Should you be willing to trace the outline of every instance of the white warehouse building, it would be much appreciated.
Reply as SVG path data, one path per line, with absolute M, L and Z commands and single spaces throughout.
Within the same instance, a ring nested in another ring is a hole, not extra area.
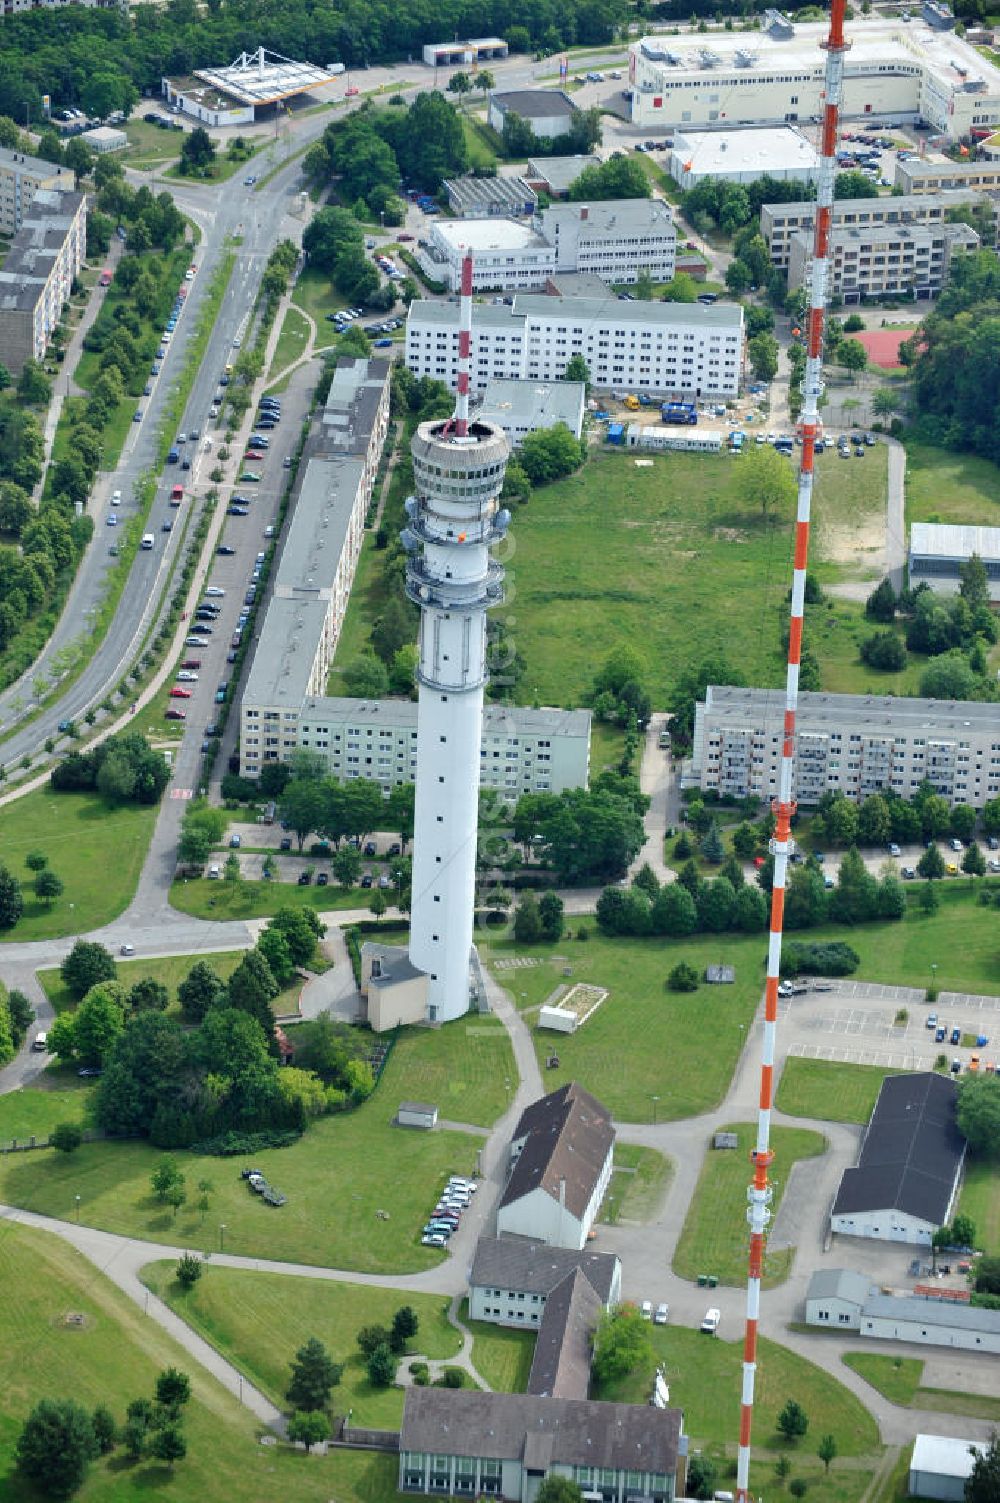
M 619 392 L 643 391 L 668 396 L 727 398 L 739 394 L 745 336 L 742 306 L 720 302 L 713 305 L 626 301 L 615 298 L 543 296 L 519 293 L 510 304 L 474 304 L 471 390 L 482 391 L 492 379 L 503 378 L 547 382 L 561 379 L 573 354 L 586 360 L 594 387 Z M 444 381 L 453 391 L 457 386 L 459 338 L 453 306 L 445 303 L 415 300 L 408 312 L 405 359 L 412 372 Z
M 822 114 L 827 22 L 812 22 L 769 31 L 645 36 L 630 48 L 631 120 L 641 128 L 725 127 L 810 121 Z M 842 119 L 883 121 L 923 118 L 934 130 L 953 138 L 1000 123 L 1000 69 L 952 31 L 938 31 L 919 21 L 880 17 L 855 28 L 844 61 Z
M 909 581 L 912 588 L 924 582 L 937 593 L 954 594 L 959 591 L 961 580 L 960 569 L 974 554 L 980 558 L 985 568 L 991 603 L 1000 603 L 1000 527 L 953 524 L 912 523 L 910 534 L 909 563 Z
M 819 174 L 819 156 L 814 146 L 800 131 L 789 126 L 764 129 L 746 129 L 731 131 L 676 132 L 667 170 L 683 190 L 688 190 L 708 178 L 735 184 L 751 184 L 765 176 L 776 180 L 816 184 Z

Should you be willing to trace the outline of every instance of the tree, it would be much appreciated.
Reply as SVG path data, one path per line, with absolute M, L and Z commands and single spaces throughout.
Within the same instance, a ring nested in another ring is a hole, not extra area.
M 21 884 L 5 866 L 0 865 L 0 929 L 13 928 L 17 923 L 23 914 L 23 898 Z
M 279 929 L 269 928 L 263 931 L 257 941 L 256 950 L 265 959 L 277 983 L 282 986 L 288 983 L 295 974 L 295 968 L 286 939 Z
M 322 1342 L 317 1337 L 311 1337 L 297 1352 L 291 1366 L 291 1377 L 286 1396 L 295 1409 L 306 1411 L 324 1410 L 328 1404 L 332 1389 L 339 1384 L 344 1366 L 332 1360 Z
M 555 1473 L 544 1478 L 536 1493 L 536 1503 L 582 1503 L 583 1494 L 579 1484 L 568 1477 Z
M 796 484 L 792 468 L 780 453 L 770 445 L 760 445 L 745 453 L 739 464 L 738 489 L 742 500 L 747 507 L 759 505 L 765 520 L 774 514 L 791 515 L 796 495 Z
M 246 1013 L 257 1020 L 269 1039 L 273 1033 L 273 1017 L 269 1004 L 278 994 L 280 988 L 264 956 L 256 950 L 249 950 L 230 977 L 227 986 L 228 1003 L 230 1007 Z
M 72 1015 L 74 1056 L 80 1064 L 89 1067 L 101 1067 L 112 1051 L 125 1026 L 125 1008 L 127 993 L 119 982 L 102 982 L 91 988 Z
M 46 406 L 51 398 L 51 382 L 43 368 L 37 361 L 30 359 L 24 363 L 19 374 L 16 389 L 19 400 L 25 405 Z
M 301 852 L 306 836 L 318 828 L 323 819 L 325 804 L 324 790 L 316 779 L 299 777 L 293 779 L 287 784 L 278 801 L 278 808 L 281 819 L 294 831 Z
M 874 417 L 890 417 L 899 410 L 900 398 L 898 393 L 891 388 L 885 387 L 880 387 L 873 394 L 871 398 L 871 406 Z
M 109 950 L 98 942 L 78 940 L 60 966 L 61 979 L 74 997 L 81 998 L 93 987 L 102 981 L 114 980 L 116 973 L 114 960 Z
M 919 905 L 923 914 L 929 916 L 937 912 L 940 907 L 940 899 L 932 881 L 926 881 L 922 887 L 918 896 Z
M 712 1458 L 703 1454 L 696 1454 L 691 1459 L 688 1465 L 686 1489 L 688 1496 L 702 1500 L 712 1499 L 714 1493 L 717 1477 L 716 1465 Z
M 181 150 L 179 168 L 183 175 L 206 177 L 212 172 L 216 159 L 216 147 L 204 128 L 198 125 L 190 134 L 186 135 Z
M 554 891 L 544 892 L 538 902 L 538 911 L 540 922 L 540 938 L 549 943 L 559 942 L 564 930 L 564 903 Z
M 55 1126 L 49 1134 L 49 1142 L 52 1147 L 68 1155 L 80 1147 L 83 1142 L 83 1128 L 76 1122 L 63 1122 Z
M 344 686 L 347 693 L 353 697 L 365 699 L 377 699 L 385 697 L 389 690 L 389 675 L 385 664 L 373 652 L 367 651 L 346 666 L 344 673 Z
M 288 1421 L 287 1434 L 290 1441 L 303 1443 L 308 1453 L 312 1446 L 329 1439 L 331 1432 L 330 1421 L 320 1410 L 305 1411 L 297 1410 Z
M 917 871 L 919 876 L 930 881 L 940 879 L 945 876 L 945 864 L 944 859 L 938 846 L 932 842 L 923 852 L 917 864 Z
M 514 939 L 519 944 L 528 944 L 537 942 L 543 936 L 538 902 L 533 893 L 529 891 L 523 895 L 515 910 L 514 921 Z
M 799 1403 L 793 1399 L 789 1399 L 780 1412 L 777 1419 L 777 1427 L 779 1431 L 789 1442 L 793 1442 L 806 1434 L 808 1427 L 808 1416 Z
M 666 986 L 671 991 L 685 993 L 697 990 L 699 983 L 699 974 L 689 963 L 679 962 L 668 974 Z
M 965 1482 L 964 1493 L 965 1503 L 994 1503 L 1000 1495 L 1000 1438 L 994 1433 L 985 1449 L 976 1452 L 970 1473 Z
M 190 1253 L 185 1253 L 179 1258 L 175 1268 L 175 1277 L 182 1290 L 187 1291 L 193 1288 L 202 1275 L 203 1269 L 203 1264 L 201 1259 Z
M 889 579 L 885 577 L 867 599 L 865 609 L 866 615 L 875 620 L 886 623 L 891 623 L 895 617 L 897 606 L 897 598 L 896 593 Z
M 146 977 L 139 980 L 129 991 L 127 997 L 127 1007 L 130 1014 L 145 1011 L 165 1012 L 169 1006 L 170 996 L 166 986 L 150 977 Z
M 827 1433 L 822 1437 L 817 1450 L 817 1455 L 824 1464 L 825 1472 L 829 1472 L 830 1465 L 839 1452 L 834 1434 Z
M 169 1195 L 173 1189 L 184 1187 L 185 1177 L 174 1159 L 166 1157 L 159 1161 L 150 1176 L 150 1185 L 157 1200 L 162 1204 L 169 1204 Z
M 346 889 L 350 888 L 355 885 L 359 877 L 362 863 L 361 852 L 352 844 L 348 843 L 343 845 L 335 852 L 331 863 L 334 874 L 339 884 Z
M 92 1413 L 91 1419 L 99 1455 L 107 1455 L 113 1450 L 117 1437 L 117 1428 L 113 1415 L 105 1405 L 99 1403 Z
M 563 379 L 567 381 L 583 382 L 589 391 L 591 376 L 589 368 L 582 354 L 577 352 L 569 360 L 563 374 Z
M 759 381 L 771 382 L 776 375 L 778 368 L 778 342 L 771 333 L 760 332 L 748 341 L 747 352 L 755 378 Z
M 967 1215 L 960 1214 L 955 1216 L 952 1226 L 952 1246 L 974 1248 L 976 1240 L 976 1225 L 972 1218 Z
M 836 362 L 855 375 L 866 369 L 868 364 L 868 355 L 863 345 L 857 340 L 853 338 L 848 338 L 841 341 L 837 348 L 836 357 Z
M 189 1400 L 191 1395 L 191 1385 L 189 1376 L 177 1368 L 169 1367 L 158 1374 L 155 1387 L 156 1402 L 174 1418 Z
M 14 1048 L 19 1047 L 35 1019 L 35 1012 L 27 996 L 19 989 L 11 988 L 6 999 Z
M 593 1375 L 596 1382 L 603 1385 L 625 1377 L 634 1371 L 650 1364 L 653 1356 L 647 1327 L 636 1307 L 630 1304 L 623 1304 L 601 1316 L 594 1339 Z
M 893 629 L 886 629 L 872 634 L 862 640 L 859 650 L 861 661 L 870 667 L 883 671 L 898 671 L 904 668 L 907 662 L 907 654 L 904 642 Z
M 1000 1157 L 1000 1080 L 994 1075 L 969 1074 L 963 1077 L 959 1092 L 957 1115 L 958 1124 L 972 1151 L 989 1158 Z
M 520 447 L 519 463 L 533 485 L 537 486 L 549 483 L 570 474 L 579 469 L 584 456 L 580 441 L 576 439 L 565 423 L 559 422 L 549 428 L 538 429 L 526 435 Z
M 987 869 L 986 861 L 978 842 L 972 841 L 965 850 L 961 864 L 961 870 L 970 877 L 985 876 Z
M 51 908 L 53 901 L 62 895 L 65 886 L 62 881 L 52 870 L 45 870 L 38 873 L 33 885 L 35 894 L 40 899 L 45 902 L 47 907 Z
M 396 1310 L 394 1315 L 390 1335 L 390 1347 L 393 1352 L 400 1353 L 404 1351 L 407 1343 L 416 1336 L 419 1326 L 419 1318 L 411 1306 L 405 1305 Z
M 284 937 L 293 961 L 298 966 L 308 966 L 313 958 L 317 942 L 325 932 L 325 928 L 315 911 L 311 908 L 297 909 L 285 906 L 277 909 L 271 921 L 271 927 L 280 931 Z
M 223 1006 L 227 998 L 225 985 L 207 962 L 199 961 L 193 965 L 186 978 L 178 985 L 178 997 L 184 1019 L 190 1023 L 200 1023 L 212 1007 Z
M 387 1342 L 375 1348 L 368 1357 L 366 1368 L 369 1381 L 374 1387 L 389 1387 L 395 1382 L 397 1367 L 397 1362 Z
M 175 1462 L 184 1458 L 187 1452 L 186 1442 L 178 1425 L 170 1422 L 155 1431 L 149 1447 L 150 1455 L 172 1467 Z
M 702 856 L 708 862 L 715 865 L 720 865 L 724 859 L 725 853 L 723 842 L 717 821 L 712 820 L 699 843 Z
M 17 1442 L 16 1453 L 19 1469 L 43 1494 L 57 1499 L 69 1497 L 83 1484 L 90 1463 L 100 1452 L 91 1417 L 83 1407 L 73 1401 L 44 1399 L 35 1405 L 24 1424 Z

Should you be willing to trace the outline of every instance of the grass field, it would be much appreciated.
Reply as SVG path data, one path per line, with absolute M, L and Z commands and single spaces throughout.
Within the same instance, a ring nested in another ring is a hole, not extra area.
M 543 1069 L 546 1090 L 574 1079 L 595 1093 L 620 1120 L 650 1122 L 655 1094 L 658 1120 L 672 1120 L 705 1111 L 718 1103 L 727 1090 L 744 1035 L 760 996 L 763 983 L 761 940 L 716 940 L 607 939 L 587 924 L 588 942 L 566 936 L 555 946 L 538 945 L 521 952 L 505 944 L 480 945 L 485 963 L 522 953 L 540 963 L 517 970 L 493 969 L 493 974 L 522 1010 L 537 1009 L 562 981 L 568 965 L 573 979 L 609 988 L 609 996 L 581 1029 L 572 1036 L 535 1032 L 535 1045 L 541 1064 L 554 1045 L 560 1058 L 560 1069 Z M 666 992 L 665 976 L 681 958 L 700 971 L 721 958 L 736 964 L 736 985 L 684 994 Z M 711 1008 L 711 1048 L 705 1048 L 705 1014 Z
M 535 1347 L 535 1332 L 498 1326 L 490 1322 L 473 1321 L 468 1318 L 468 1301 L 463 1299 L 458 1316 L 473 1334 L 472 1362 L 478 1372 L 495 1392 L 525 1392 Z
M 326 314 L 344 305 L 344 300 L 333 288 L 329 277 L 313 268 L 307 267 L 297 279 L 292 296 L 292 303 L 307 313 L 316 321 L 318 329 L 322 325 L 330 329 L 332 338 L 332 325 L 325 325 Z
M 225 880 L 175 879 L 170 890 L 170 905 L 177 910 L 202 919 L 242 919 L 269 916 L 280 907 L 311 907 L 321 911 L 366 909 L 370 894 L 359 887 L 345 890 L 333 882 L 328 887 L 303 886 L 290 882 L 243 880 L 237 888 Z
M 404 1034 L 393 1051 L 374 1096 L 356 1111 L 318 1121 L 293 1148 L 261 1152 L 253 1157 L 264 1174 L 288 1196 L 288 1203 L 276 1212 L 250 1194 L 239 1176 L 240 1161 L 181 1153 L 176 1156 L 191 1188 L 205 1176 L 215 1185 L 207 1218 L 189 1206 L 174 1217 L 152 1199 L 148 1177 L 163 1155 L 141 1141 L 88 1143 L 70 1157 L 48 1152 L 0 1162 L 0 1200 L 65 1219 L 74 1215 L 79 1194 L 81 1221 L 119 1233 L 206 1250 L 219 1247 L 219 1224 L 225 1224 L 225 1251 L 382 1273 L 414 1271 L 440 1262 L 438 1251 L 420 1246 L 420 1227 L 448 1173 L 472 1173 L 482 1138 L 451 1131 L 412 1133 L 390 1125 L 400 1101 L 414 1097 L 414 1082 L 432 1088 L 464 1073 L 476 1085 L 477 1103 L 463 1102 L 463 1111 L 486 1113 L 490 1100 L 501 1100 L 508 1047 L 500 1027 L 478 1030 L 486 1018 L 437 1030 L 413 1029 Z
M 38 1399 L 71 1397 L 88 1408 L 104 1402 L 122 1424 L 127 1404 L 140 1395 L 151 1396 L 157 1373 L 174 1365 L 192 1377 L 192 1398 L 183 1415 L 188 1456 L 170 1470 L 154 1462 L 128 1463 L 120 1450 L 92 1464 L 89 1477 L 76 1495 L 81 1503 L 134 1503 L 158 1495 L 177 1503 L 223 1503 L 231 1497 L 234 1480 L 254 1503 L 323 1503 L 334 1494 L 340 1503 L 394 1503 L 396 1464 L 391 1456 L 341 1452 L 320 1461 L 278 1446 L 260 1447 L 259 1426 L 238 1401 L 206 1375 L 186 1352 L 77 1253 L 53 1236 L 6 1223 L 0 1233 L 0 1277 L 5 1288 L 18 1290 L 17 1298 L 0 1301 L 0 1380 L 5 1398 L 0 1415 L 0 1495 L 6 1503 L 31 1503 L 39 1496 L 13 1470 L 14 1448 L 22 1421 Z M 66 1324 L 68 1315 L 83 1317 L 83 1323 Z
M 886 1075 L 900 1072 L 878 1067 L 789 1057 L 784 1064 L 775 1102 L 780 1111 L 803 1118 L 862 1124 L 869 1120 L 882 1082 Z
M 694 1279 L 703 1273 L 716 1275 L 722 1284 L 739 1285 L 745 1281 L 747 1234 L 741 1211 L 746 1202 L 749 1155 L 755 1140 L 755 1128 L 750 1124 L 733 1124 L 722 1130 L 738 1133 L 738 1149 L 711 1151 L 706 1156 L 674 1256 L 673 1269 L 681 1277 Z M 827 1147 L 825 1137 L 810 1130 L 778 1126 L 772 1129 L 772 1144 L 775 1154 L 775 1171 L 770 1180 L 775 1190 L 771 1206 L 773 1226 L 794 1162 L 822 1154 Z M 792 1248 L 774 1249 L 769 1243 L 765 1254 L 763 1288 L 772 1287 L 787 1278 L 794 1253 Z
M 156 817 L 158 808 L 138 805 L 110 806 L 97 794 L 55 794 L 45 787 L 31 793 L 0 810 L 0 858 L 24 886 L 24 913 L 16 927 L 5 936 L 15 942 L 43 939 L 85 932 L 101 927 L 122 912 L 132 898 Z M 64 882 L 64 893 L 50 909 L 33 895 L 24 857 L 35 850 L 47 855 L 50 867 Z
M 14 1140 L 23 1141 L 31 1137 L 45 1138 L 58 1123 L 65 1122 L 85 1123 L 93 1090 L 91 1082 L 76 1077 L 75 1071 L 49 1068 L 42 1077 L 44 1084 L 21 1088 L 0 1096 L 0 1144 Z
M 495 168 L 497 159 L 496 155 L 489 143 L 486 133 L 475 119 L 466 114 L 462 114 L 461 119 L 463 133 L 469 157 L 470 170 Z
M 977 1245 L 985 1252 L 992 1255 L 1000 1254 L 1000 1165 L 972 1157 L 966 1160 L 960 1204 L 960 1212 L 972 1217 L 977 1229 Z
M 335 1361 L 345 1364 L 343 1375 L 332 1396 L 332 1408 L 341 1415 L 351 1410 L 354 1425 L 397 1429 L 402 1417 L 403 1395 L 401 1388 L 376 1388 L 368 1381 L 363 1357 L 354 1339 L 361 1326 L 379 1324 L 389 1328 L 394 1312 L 403 1304 L 411 1305 L 419 1319 L 419 1330 L 409 1344 L 409 1352 L 433 1358 L 452 1358 L 462 1346 L 459 1332 L 446 1321 L 449 1298 L 318 1280 L 290 1279 L 281 1275 L 208 1266 L 191 1292 L 182 1291 L 174 1276 L 175 1264 L 165 1261 L 147 1265 L 142 1274 L 145 1283 L 279 1406 L 285 1408 L 290 1359 L 309 1337 L 319 1337 Z
M 269 373 L 269 381 L 302 356 L 309 338 L 310 326 L 303 314 L 295 307 L 291 305 L 286 312 L 276 346 Z
M 637 470 L 631 456 L 605 451 L 595 454 L 577 475 L 535 491 L 529 506 L 517 510 L 512 530 L 516 551 L 506 570 L 517 591 L 518 644 L 528 663 L 519 694 L 526 703 L 567 704 L 582 703 L 604 654 L 619 642 L 639 643 L 648 661 L 647 683 L 655 703 L 663 703 L 679 666 L 721 652 L 754 684 L 777 683 L 782 667 L 781 637 L 790 558 L 791 514 L 771 526 L 738 495 L 739 462 L 728 455 L 659 454 L 648 469 Z M 863 465 L 817 471 L 817 508 L 846 531 L 854 517 L 885 501 L 885 449 Z M 726 612 L 705 612 L 705 600 L 725 598 Z M 595 642 L 594 619 L 603 627 Z
M 621 1221 L 644 1222 L 651 1220 L 662 1203 L 673 1173 L 673 1162 L 657 1151 L 618 1142 L 615 1147 L 613 1175 L 601 1211 L 601 1219 L 610 1223 Z
M 369 644 L 371 626 L 384 605 L 387 595 L 383 570 L 385 553 L 376 549 L 374 534 L 369 532 L 364 537 L 342 631 L 338 640 L 334 660 L 328 678 L 327 693 L 333 695 L 344 694 L 343 670 L 362 656 Z
M 209 952 L 199 955 L 165 956 L 152 959 L 116 960 L 117 979 L 129 988 L 147 977 L 160 982 L 168 989 L 172 1002 L 176 1000 L 178 986 L 198 960 L 204 960 L 222 980 L 227 980 L 242 958 L 244 951 Z M 58 968 L 40 970 L 35 974 L 57 1013 L 73 1007 L 75 999 L 63 982 Z
M 906 525 L 916 520 L 1000 526 L 1000 470 L 990 461 L 908 440 L 906 478 Z
M 159 168 L 173 162 L 178 158 L 183 137 L 180 133 L 161 129 L 139 118 L 128 119 L 124 128 L 129 139 L 129 147 L 125 157 L 130 166 Z
M 892 1402 L 904 1407 L 966 1415 L 1000 1424 L 1000 1396 L 966 1393 L 922 1386 L 921 1381 L 925 1364 L 922 1359 L 901 1358 L 878 1354 L 854 1352 L 843 1354 L 842 1361 Z

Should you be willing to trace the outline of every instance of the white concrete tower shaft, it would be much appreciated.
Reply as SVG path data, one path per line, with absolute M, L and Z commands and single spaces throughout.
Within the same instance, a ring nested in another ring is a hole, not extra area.
M 411 445 L 417 494 L 406 503 L 409 522 L 402 536 L 409 555 L 406 593 L 420 608 L 418 734 L 409 958 L 428 978 L 428 1017 L 443 1022 L 464 1015 L 470 1004 L 470 961 L 473 934 L 483 692 L 486 679 L 486 609 L 502 600 L 502 567 L 488 555 L 490 547 L 504 536 L 510 517 L 498 502 L 510 449 L 504 432 L 492 423 L 465 419 L 462 433 L 457 418 L 420 424 Z

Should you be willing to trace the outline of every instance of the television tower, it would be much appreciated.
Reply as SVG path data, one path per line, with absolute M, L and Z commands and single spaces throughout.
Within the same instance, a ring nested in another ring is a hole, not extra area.
M 502 601 L 503 567 L 489 556 L 489 548 L 504 537 L 511 517 L 499 500 L 510 450 L 504 430 L 489 422 L 469 419 L 470 354 L 472 313 L 472 257 L 467 255 L 462 262 L 457 399 L 453 418 L 420 423 L 411 444 L 416 494 L 405 503 L 408 523 L 401 536 L 408 554 L 406 595 L 420 607 L 417 755 L 409 959 L 428 976 L 428 1020 L 441 1022 L 456 1018 L 468 1011 L 474 910 L 483 694 L 486 677 L 486 610 Z
M 839 109 L 842 95 L 845 50 L 849 45 L 844 38 L 845 0 L 832 0 L 830 27 L 826 41 L 825 96 L 813 253 L 809 289 L 808 342 L 800 423 L 801 455 L 799 470 L 784 721 L 778 797 L 771 806 L 777 821 L 770 846 L 774 859 L 756 1148 L 753 1152 L 754 1176 L 747 1193 L 750 1235 L 736 1498 L 738 1503 L 750 1503 L 749 1482 L 750 1450 L 757 1357 L 758 1322 L 765 1242 L 772 1192 L 767 1172 L 774 1156 L 769 1146 L 786 874 L 790 849 L 790 823 L 796 807 L 793 797 L 793 770 L 815 446 L 820 426 L 818 417 L 825 320 L 828 297 L 828 252 L 834 194 Z

